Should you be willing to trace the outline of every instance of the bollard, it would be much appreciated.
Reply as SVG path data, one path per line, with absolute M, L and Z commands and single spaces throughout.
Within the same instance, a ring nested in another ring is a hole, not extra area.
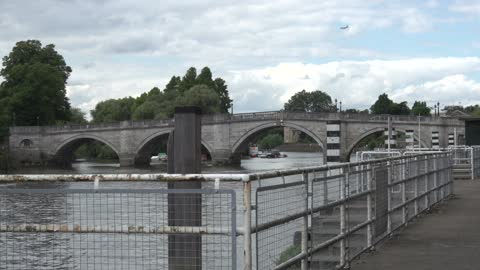
M 201 173 L 201 110 L 197 107 L 177 107 L 175 110 L 175 127 L 174 132 L 170 134 L 168 146 L 168 173 L 187 174 L 194 174 Z M 200 235 L 173 235 L 168 236 L 168 257 L 169 269 L 180 270 L 198 270 L 202 268 L 202 243 Z M 168 194 L 168 226 L 202 226 L 201 194 L 177 194 Z M 168 189 L 201 189 L 201 182 L 197 181 L 186 181 L 184 182 L 172 182 L 168 184 Z

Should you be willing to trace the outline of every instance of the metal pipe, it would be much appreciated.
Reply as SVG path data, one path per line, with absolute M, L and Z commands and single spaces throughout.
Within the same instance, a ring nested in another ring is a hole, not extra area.
M 0 232 L 4 232 L 49 233 L 112 233 L 135 234 L 198 234 L 225 235 L 229 235 L 232 233 L 230 227 L 190 226 L 152 226 L 144 225 L 140 226 L 128 225 L 92 225 L 70 224 L 17 224 L 19 225 L 11 224 L 0 224 Z
M 367 221 L 371 222 L 372 220 L 372 196 L 370 192 L 367 195 Z M 373 237 L 372 232 L 372 226 L 370 222 L 367 226 L 367 246 L 368 248 L 372 247 L 372 241 Z M 372 181 L 371 177 L 367 177 L 367 190 L 370 191 L 372 190 Z M 373 175 L 373 171 L 372 169 L 372 173 Z
M 341 234 L 345 234 L 346 230 L 346 208 L 345 203 L 344 203 L 340 205 L 340 230 Z M 340 241 L 340 266 L 343 267 L 345 266 L 347 260 L 346 247 L 346 242 L 344 238 L 343 237 Z M 348 180 L 348 172 L 347 172 L 344 177 L 341 178 L 340 185 L 340 200 L 344 200 L 346 196 L 346 183 Z
M 252 217 L 251 208 L 251 183 L 252 182 L 248 181 L 244 183 L 243 187 L 243 191 L 244 219 L 244 270 L 252 270 L 252 250 L 251 227 L 251 221 Z
M 303 173 L 302 176 L 305 183 L 306 194 L 305 203 L 305 209 L 306 213 L 303 218 L 303 222 L 304 222 L 302 230 L 301 248 L 301 252 L 303 253 L 307 253 L 308 251 L 308 215 L 309 217 L 308 208 L 308 178 L 308 173 Z M 307 270 L 308 266 L 308 257 L 305 258 L 301 260 L 301 269 L 303 270 Z

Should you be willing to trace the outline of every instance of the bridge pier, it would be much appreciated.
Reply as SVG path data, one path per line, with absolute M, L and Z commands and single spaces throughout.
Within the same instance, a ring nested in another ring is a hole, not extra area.
M 121 153 L 119 155 L 119 159 L 120 167 L 133 167 L 135 164 L 135 154 Z

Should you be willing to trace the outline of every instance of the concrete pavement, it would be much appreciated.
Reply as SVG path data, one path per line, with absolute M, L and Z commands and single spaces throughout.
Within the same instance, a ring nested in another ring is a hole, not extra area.
M 409 225 L 387 241 L 379 245 L 376 251 L 362 256 L 351 264 L 351 270 L 427 270 L 431 269 L 440 270 L 480 270 L 480 180 L 455 181 L 454 190 L 455 194 L 454 198 L 442 204 Z

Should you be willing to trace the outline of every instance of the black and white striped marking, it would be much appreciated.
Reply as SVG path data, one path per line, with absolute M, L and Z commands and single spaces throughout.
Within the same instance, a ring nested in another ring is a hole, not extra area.
M 387 127 L 384 132 L 385 138 L 385 145 L 387 149 L 390 141 L 390 148 L 396 148 L 396 138 L 397 134 L 395 128 L 392 127 L 391 132 L 391 137 L 389 141 L 388 135 L 389 133 Z
M 455 144 L 455 142 L 454 133 L 449 133 L 448 136 L 448 146 L 454 146 Z
M 432 131 L 431 137 L 432 143 L 432 148 L 434 149 L 438 149 L 440 148 L 439 143 L 439 132 L 437 131 Z
M 338 121 L 329 121 L 331 122 L 327 122 L 327 152 L 326 156 L 327 160 L 327 164 L 332 164 L 341 162 L 340 161 L 340 122 Z
M 406 144 L 406 148 L 410 149 L 413 148 L 414 148 L 414 130 L 406 130 L 406 136 L 405 140 Z

